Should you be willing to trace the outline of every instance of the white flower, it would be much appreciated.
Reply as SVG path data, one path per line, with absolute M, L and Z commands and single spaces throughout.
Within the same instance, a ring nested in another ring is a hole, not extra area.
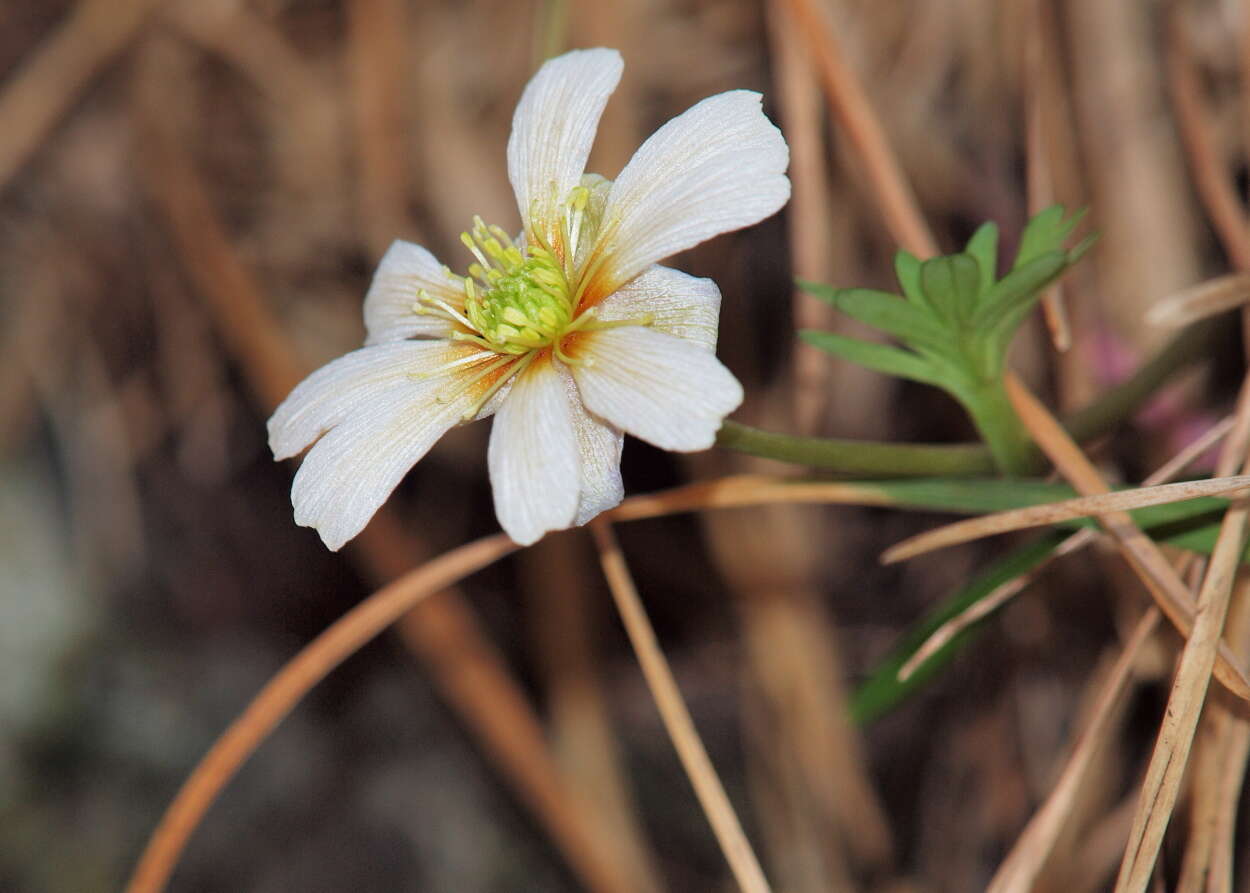
M 297 524 L 315 527 L 328 547 L 336 550 L 360 531 L 412 466 L 454 425 L 495 414 L 487 456 L 497 515 L 504 530 L 519 544 L 533 543 L 546 532 L 584 523 L 623 498 L 619 461 L 624 430 L 665 450 L 693 451 L 711 446 L 721 422 L 742 400 L 741 385 L 714 355 L 721 295 L 714 284 L 656 264 L 660 260 L 723 233 L 750 225 L 776 212 L 789 198 L 788 149 L 780 133 L 762 114 L 760 94 L 738 90 L 709 97 L 663 126 L 642 145 L 614 182 L 583 172 L 602 109 L 621 76 L 622 60 L 614 49 L 570 52 L 545 64 L 527 86 L 516 110 L 506 157 L 525 231 L 517 240 L 478 219 L 462 240 L 476 258 L 465 277 L 456 276 L 418 245 L 397 241 L 385 254 L 365 299 L 366 346 L 325 366 L 299 385 L 269 420 L 270 446 L 279 460 L 312 445 L 291 490 Z

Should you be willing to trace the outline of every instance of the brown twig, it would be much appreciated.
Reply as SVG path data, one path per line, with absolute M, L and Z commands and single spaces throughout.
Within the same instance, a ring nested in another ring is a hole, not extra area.
M 1025 71 L 1026 97 L 1027 186 L 1029 212 L 1034 215 L 1056 202 L 1049 150 L 1049 135 L 1046 129 L 1050 115 L 1049 110 L 1055 103 L 1053 80 L 1049 73 L 1056 62 L 1047 56 L 1052 43 L 1044 34 L 1052 26 L 1048 0 L 1031 0 L 1030 18 L 1035 37 L 1026 43 Z M 1068 351 L 1072 342 L 1070 321 L 1066 310 L 1062 285 L 1057 283 L 1045 290 L 1042 299 L 1042 307 L 1053 346 L 1059 352 Z
M 1061 832 L 1098 747 L 1103 743 L 1110 730 L 1117 706 L 1123 699 L 1132 677 L 1133 670 L 1143 648 L 1157 629 L 1161 615 L 1157 608 L 1150 606 L 1138 622 L 1098 697 L 1091 723 L 1081 732 L 1059 779 L 1045 803 L 1035 814 L 990 882 L 986 893 L 1026 893 L 1034 888 L 1037 877 Z
M 881 563 L 888 564 L 910 559 L 925 553 L 993 535 L 1086 517 L 1178 502 L 1201 497 L 1227 494 L 1245 489 L 1250 485 L 1250 476 L 1235 476 L 1150 486 L 1083 497 L 988 514 L 953 523 L 907 539 L 886 550 Z
M 1198 595 L 1193 631 L 1184 647 L 1142 789 L 1117 883 L 1117 893 L 1143 890 L 1154 871 L 1155 863 L 1180 790 L 1218 651 L 1226 647 L 1221 637 L 1250 523 L 1250 508 L 1244 500 L 1234 503 L 1226 513 Z M 1250 471 L 1250 373 L 1245 378 L 1239 396 L 1234 429 L 1222 449 L 1216 473 L 1239 467 Z
M 1163 613 L 1186 639 L 1190 636 L 1195 620 L 1193 595 L 1153 541 L 1141 531 L 1126 512 L 1112 512 L 1098 517 L 1099 521 L 1148 590 Z M 1092 464 L 1054 418 L 1018 378 L 1009 373 L 1005 379 L 1008 395 L 1021 420 L 1040 447 L 1077 491 L 1089 495 L 1109 492 L 1109 488 Z M 1250 700 L 1250 681 L 1225 645 L 1220 644 L 1215 675 L 1230 692 L 1245 700 Z M 1238 434 L 1235 429 L 1229 437 L 1231 442 Z
M 700 738 L 641 602 L 609 520 L 601 517 L 590 524 L 606 579 L 644 675 L 674 746 L 734 875 L 744 893 L 768 893 L 771 889 Z
M 786 213 L 792 275 L 797 279 L 827 283 L 833 274 L 833 232 L 827 164 L 828 150 L 824 133 L 821 94 L 798 27 L 787 4 L 773 2 L 765 8 L 781 122 L 791 154 L 789 173 L 794 189 Z M 815 435 L 829 408 L 833 365 L 829 356 L 813 348 L 800 346 L 794 352 L 791 397 L 796 431 Z M 796 289 L 792 294 L 796 329 L 826 328 L 831 320 L 831 307 Z
M 1008 581 L 938 628 L 898 671 L 899 681 L 905 681 L 937 652 L 964 630 L 995 611 L 1030 585 L 1047 565 L 1054 559 L 1071 554 L 1096 540 L 1098 532 L 1087 527 L 1066 538 L 1054 551 L 1051 557 L 1033 571 Z M 1152 486 L 1167 482 L 1224 437 L 1231 429 L 1234 419 L 1230 416 L 1215 425 L 1149 476 L 1143 485 Z
M 826 16 L 813 0 L 774 0 L 786 4 L 809 43 L 809 47 L 820 71 L 832 112 L 854 147 L 864 169 L 869 188 L 895 242 L 920 257 L 927 258 L 937 254 L 937 245 L 919 209 L 918 203 L 858 78 L 847 63 L 844 52 Z
M 1189 162 L 1196 189 L 1219 239 L 1232 264 L 1239 270 L 1250 272 L 1250 225 L 1221 159 L 1208 124 L 1209 117 L 1189 52 L 1181 14 L 1184 4 L 1169 2 L 1166 29 L 1166 71 L 1180 136 Z

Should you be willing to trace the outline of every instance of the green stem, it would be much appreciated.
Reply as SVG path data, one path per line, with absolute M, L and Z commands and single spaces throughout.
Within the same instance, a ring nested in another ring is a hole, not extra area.
M 1018 477 L 1028 474 L 1037 464 L 1036 450 L 1010 402 L 1001 380 L 985 382 L 978 388 L 962 395 L 961 403 L 968 413 L 993 458 L 1000 474 L 1006 477 Z
M 995 469 L 993 457 L 985 446 L 978 444 L 900 444 L 857 440 L 799 437 L 766 431 L 726 420 L 717 436 L 717 443 L 728 449 L 770 459 L 832 470 L 842 475 L 863 477 L 972 476 L 991 474 Z M 1078 441 L 1087 441 L 1106 434 L 1135 413 L 1163 383 L 1180 370 L 1210 356 L 1216 336 L 1227 319 L 1226 315 L 1198 322 L 1184 330 L 1130 378 L 1066 419 L 1065 426 Z M 1040 458 L 1030 459 L 1029 470 L 1040 468 Z

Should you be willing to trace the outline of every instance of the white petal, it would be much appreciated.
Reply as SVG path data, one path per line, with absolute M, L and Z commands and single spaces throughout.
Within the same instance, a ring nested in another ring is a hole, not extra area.
M 778 211 L 790 196 L 790 183 L 785 174 L 789 153 L 780 131 L 762 114 L 760 94 L 749 91 L 732 91 L 707 98 L 664 125 L 641 146 L 613 184 L 605 211 L 602 248 L 610 258 L 599 282 L 601 293 L 609 293 L 658 261 L 720 234 L 753 224 Z
M 374 401 L 377 396 L 392 391 L 417 395 L 429 386 L 431 372 L 454 361 L 479 352 L 472 346 L 438 341 L 402 341 L 363 348 L 345 355 L 322 367 L 300 383 L 275 411 L 268 423 L 269 443 L 276 459 L 284 459 L 297 454 L 331 428 Z
M 683 338 L 714 352 L 717 340 L 721 295 L 713 280 L 694 277 L 668 267 L 654 265 L 598 304 L 599 318 L 605 321 L 637 319 L 648 316 L 652 319 L 651 328 Z
M 490 436 L 488 461 L 496 512 L 504 531 L 518 544 L 530 545 L 548 531 L 566 528 L 572 524 L 578 509 L 579 455 L 565 382 L 548 357 L 543 357 L 517 376 L 508 397 L 497 412 Z
M 532 233 L 532 221 L 539 221 L 544 230 L 540 233 L 549 244 L 557 238 L 549 228 L 559 218 L 558 207 L 578 183 L 583 172 L 604 106 L 620 79 L 623 63 L 618 51 L 600 48 L 570 52 L 545 63 L 527 85 L 516 109 L 507 151 L 509 177 L 527 233 Z
M 723 418 L 740 404 L 744 396 L 740 384 L 712 353 L 681 338 L 642 327 L 632 326 L 591 332 L 576 347 L 577 357 L 589 360 L 589 364 L 574 366 L 573 374 L 586 407 L 607 422 L 664 449 L 690 451 L 711 447 Z
M 461 421 L 491 382 L 481 377 L 481 364 L 440 369 L 429 361 L 441 351 L 444 356 L 464 356 L 463 345 L 450 346 L 437 343 L 407 342 L 364 349 L 356 353 L 399 353 L 395 348 L 423 349 L 419 356 L 425 364 L 410 364 L 404 377 L 373 388 L 354 386 L 349 408 L 346 392 L 336 392 L 322 406 L 333 406 L 337 424 L 314 444 L 301 465 L 293 483 L 292 496 L 296 523 L 317 528 L 325 544 L 334 551 L 360 532 L 407 472 L 449 428 Z
M 429 251 L 413 243 L 396 240 L 382 257 L 364 301 L 364 317 L 367 334 L 366 345 L 402 340 L 416 336 L 447 337 L 453 326 L 444 318 L 414 313 L 419 291 L 423 289 L 457 308 L 463 305 L 463 296 L 446 275 L 443 268 Z
M 586 523 L 600 513 L 619 504 L 625 495 L 620 470 L 620 464 L 624 437 L 623 432 L 595 417 L 585 407 L 572 377 L 567 368 L 561 364 L 559 370 L 564 380 L 580 457 L 579 498 L 574 525 L 579 526 Z
M 428 385 L 419 398 L 393 390 L 375 398 L 319 440 L 307 454 L 295 478 L 292 493 L 296 524 L 315 527 L 328 548 L 335 551 L 360 532 L 414 464 L 450 428 L 458 422 L 471 400 L 466 396 L 444 403 L 438 401 L 438 388 Z

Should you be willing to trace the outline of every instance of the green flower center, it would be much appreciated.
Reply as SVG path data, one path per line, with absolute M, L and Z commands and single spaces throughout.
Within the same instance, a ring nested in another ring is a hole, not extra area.
M 475 218 L 473 230 L 462 234 L 461 240 L 477 259 L 463 280 L 465 294 L 464 313 L 467 320 L 491 349 L 501 353 L 520 354 L 552 344 L 569 328 L 573 315 L 571 291 L 562 265 L 544 246 L 534 246 L 524 255 L 502 228 L 485 225 L 480 218 Z
M 477 330 L 499 350 L 510 354 L 550 345 L 571 324 L 572 310 L 569 289 L 562 270 L 550 257 L 532 255 L 491 279 L 491 288 L 484 294 L 476 293 L 465 301 L 466 314 Z

